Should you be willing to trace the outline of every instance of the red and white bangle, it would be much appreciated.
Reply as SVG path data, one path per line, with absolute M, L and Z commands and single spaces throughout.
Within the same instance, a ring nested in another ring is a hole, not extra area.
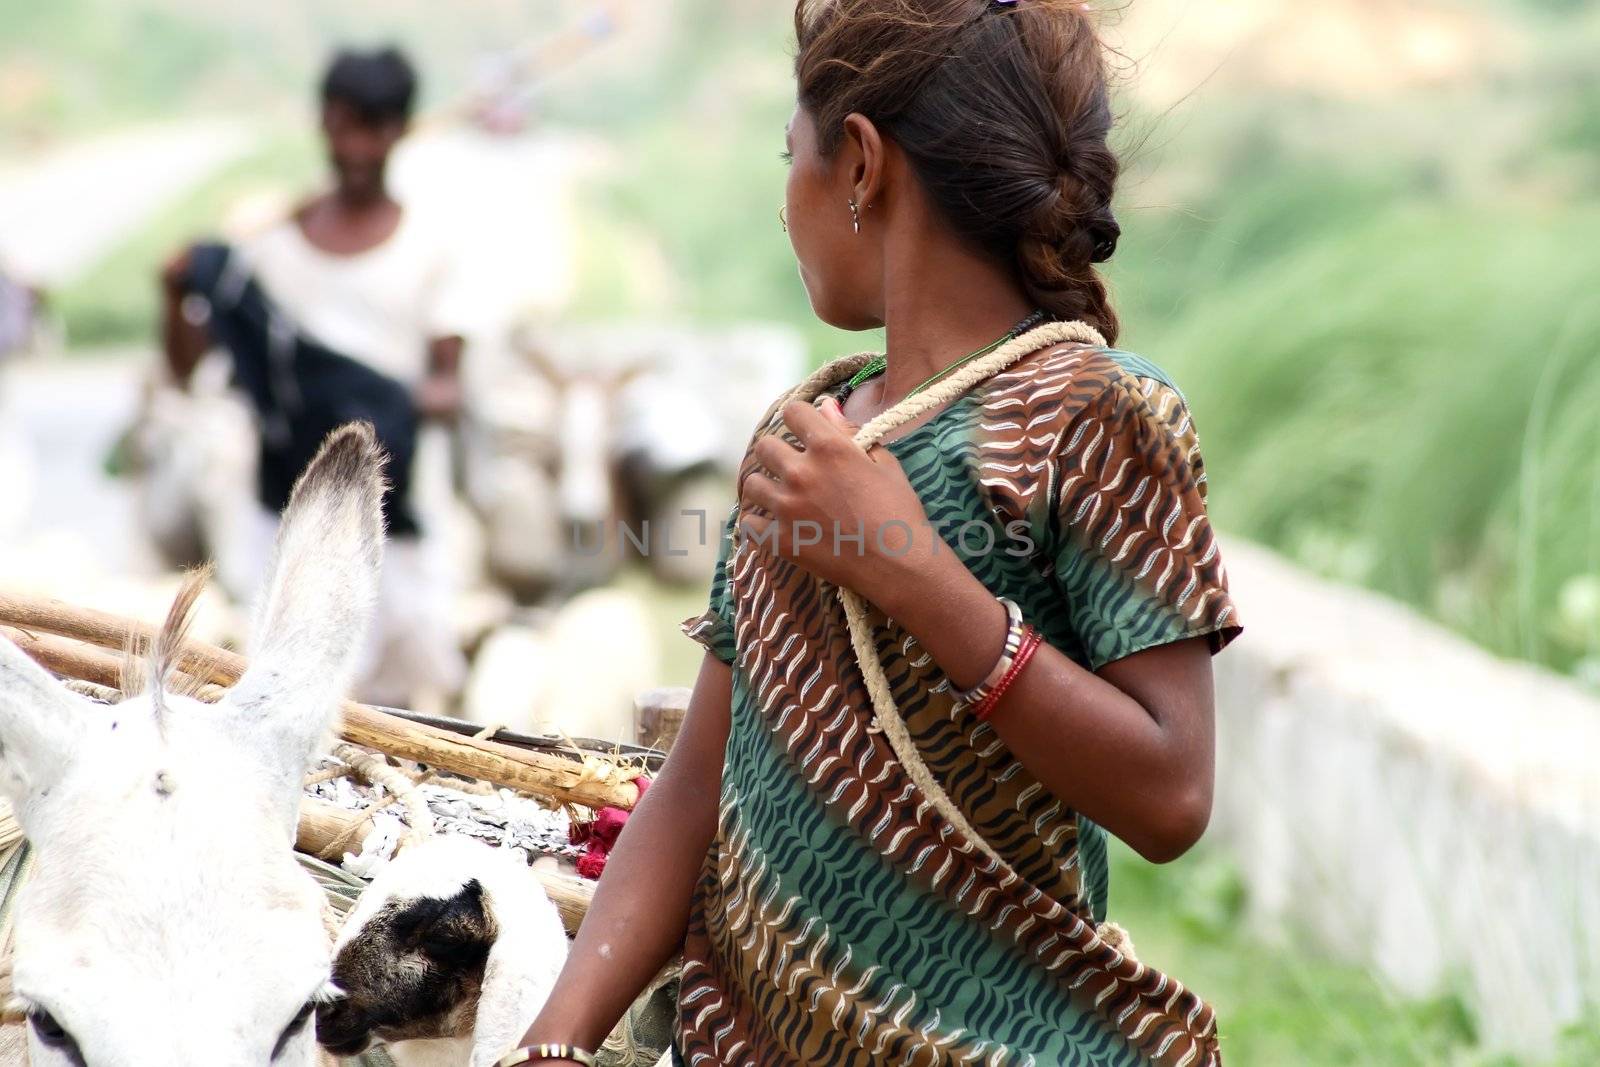
M 1022 645 L 1012 662 L 1006 674 L 1001 680 L 973 710 L 978 721 L 986 721 L 1043 642 L 1041 632 L 1027 625 Z
M 971 689 L 955 693 L 957 706 L 963 708 L 971 708 L 981 704 L 1001 682 L 1011 668 L 1016 655 L 1021 650 L 1028 626 L 1024 621 L 1019 605 L 1006 597 L 998 597 L 1000 603 L 1005 606 L 1008 618 L 1008 626 L 1005 640 L 1000 657 L 984 680 Z

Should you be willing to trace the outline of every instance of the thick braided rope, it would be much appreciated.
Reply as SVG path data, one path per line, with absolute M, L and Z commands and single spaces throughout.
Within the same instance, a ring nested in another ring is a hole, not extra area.
M 841 587 L 837 591 L 846 613 L 852 645 L 860 664 L 878 723 L 900 762 L 935 809 L 1004 872 L 1006 879 L 1016 877 L 1004 860 L 970 824 L 938 783 L 922 758 L 896 705 L 874 643 L 865 602 L 858 594 Z M 1104 346 L 1104 337 L 1083 322 L 1049 323 L 1024 334 L 962 368 L 932 388 L 908 397 L 866 423 L 853 438 L 858 445 L 869 450 L 891 431 L 945 405 L 979 383 L 1004 370 L 1027 355 L 1056 344 L 1074 342 Z
M 947 404 L 979 383 L 1006 369 L 1026 356 L 1057 344 L 1080 343 L 1104 347 L 1107 341 L 1097 330 L 1080 321 L 1048 323 L 1020 335 L 984 356 L 973 361 L 925 391 L 909 396 L 871 420 L 855 434 L 855 442 L 866 450 L 872 448 L 889 432 Z
M 852 646 L 860 664 L 879 727 L 896 756 L 931 805 L 970 842 L 995 864 L 1006 883 L 1021 878 L 965 817 L 942 788 L 922 758 L 894 701 L 892 690 L 875 646 L 865 601 L 850 589 L 837 589 L 846 614 Z M 1022 335 L 964 367 L 930 389 L 905 399 L 868 422 L 854 437 L 856 444 L 869 450 L 891 431 L 947 404 L 981 382 L 1006 369 L 1026 356 L 1059 343 L 1079 343 L 1103 346 L 1107 343 L 1099 332 L 1082 322 L 1048 323 Z M 1123 928 L 1108 922 L 1099 928 L 1099 937 L 1132 959 L 1132 945 Z

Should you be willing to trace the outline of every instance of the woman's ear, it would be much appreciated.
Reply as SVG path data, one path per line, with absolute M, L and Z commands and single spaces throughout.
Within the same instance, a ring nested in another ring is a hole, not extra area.
M 886 145 L 876 125 L 867 117 L 858 113 L 852 113 L 844 119 L 843 162 L 848 166 L 853 198 L 863 212 L 872 207 L 884 192 L 886 183 Z

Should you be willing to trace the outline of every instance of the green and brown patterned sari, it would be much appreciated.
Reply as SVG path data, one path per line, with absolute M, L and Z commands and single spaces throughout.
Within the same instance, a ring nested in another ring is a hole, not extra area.
M 698 884 L 685 951 L 677 1054 L 691 1067 L 727 1064 L 1215 1065 L 1220 1062 L 1213 1011 L 1201 998 L 1101 938 L 1109 890 L 1104 831 L 1058 801 L 1021 766 L 989 727 L 953 710 L 951 686 L 914 638 L 874 611 L 878 653 L 917 749 L 955 805 L 1011 869 L 1006 873 L 933 809 L 872 725 L 872 709 L 839 601 L 818 578 L 752 543 L 731 544 L 737 509 L 727 525 L 707 612 L 684 623 L 685 631 L 733 668 L 733 699 L 718 831 Z M 1155 366 L 1129 353 L 1071 344 L 1026 356 L 886 447 L 899 459 L 932 521 L 988 589 L 1015 600 L 1053 646 L 1091 671 L 1146 648 L 1202 634 L 1218 650 L 1240 631 L 1204 502 L 1206 478 L 1184 398 Z M 756 435 L 787 432 L 775 407 Z

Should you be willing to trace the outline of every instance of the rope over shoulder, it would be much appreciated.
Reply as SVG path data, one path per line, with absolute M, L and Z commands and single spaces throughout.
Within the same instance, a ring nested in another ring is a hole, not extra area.
M 923 392 L 906 398 L 869 421 L 855 435 L 855 442 L 866 450 L 879 444 L 884 436 L 895 429 L 945 405 L 983 381 L 1001 372 L 1028 355 L 1061 343 L 1079 343 L 1105 347 L 1107 342 L 1103 335 L 1086 323 L 1075 321 L 1047 323 L 1020 335 L 986 355 L 961 368 L 949 377 Z
M 895 703 L 892 690 L 876 650 L 866 601 L 853 591 L 838 586 L 837 592 L 845 612 L 851 641 L 869 693 L 876 722 L 895 755 L 929 803 L 975 848 L 994 863 L 1005 881 L 1021 878 L 967 819 L 936 780 L 920 754 Z M 1055 344 L 1072 343 L 1106 346 L 1105 338 L 1091 326 L 1077 321 L 1049 323 L 1031 330 L 965 367 L 931 389 L 905 399 L 866 423 L 853 438 L 862 449 L 870 449 L 895 429 L 945 405 L 983 381 L 1003 371 L 1025 357 Z M 825 383 L 803 398 L 803 391 L 818 381 L 833 379 L 859 357 L 851 357 L 829 364 L 792 393 L 791 397 L 812 399 L 827 387 Z M 1096 933 L 1113 951 L 1133 959 L 1131 942 L 1115 924 L 1103 924 Z

